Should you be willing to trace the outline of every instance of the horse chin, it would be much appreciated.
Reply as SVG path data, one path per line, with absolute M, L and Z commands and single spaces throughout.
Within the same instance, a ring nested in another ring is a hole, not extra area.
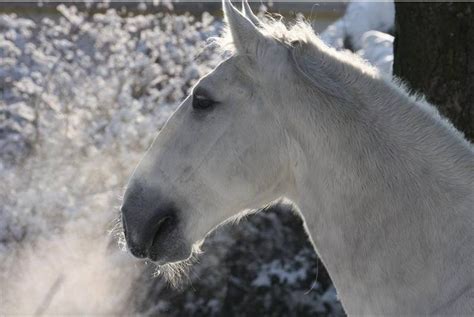
M 169 240 L 174 240 L 172 241 L 167 241 L 164 243 L 160 243 L 153 246 L 151 251 L 149 255 L 148 254 L 148 259 L 158 265 L 165 265 L 171 263 L 183 261 L 189 258 L 192 254 L 192 246 L 183 239 L 166 239 Z
M 154 261 L 157 269 L 154 276 L 160 276 L 166 280 L 171 286 L 177 289 L 181 289 L 190 282 L 189 275 L 190 270 L 193 264 L 197 262 L 197 255 L 201 253 L 200 246 L 203 243 L 201 242 L 194 244 L 191 249 L 186 258 L 173 261 L 169 261 L 165 260 Z
M 174 247 L 172 251 L 166 251 L 162 253 L 159 254 L 151 253 L 148 258 L 150 260 L 154 263 L 158 265 L 164 265 L 172 263 L 177 262 L 183 261 L 187 259 L 192 255 L 192 251 L 188 248 L 184 248 L 178 247 L 180 248 L 175 248 Z
M 186 259 L 192 254 L 192 245 L 184 236 L 183 226 L 178 222 L 175 226 L 167 226 L 157 233 L 154 238 L 151 246 L 148 251 L 147 258 L 156 264 L 163 265 L 173 262 L 178 262 Z

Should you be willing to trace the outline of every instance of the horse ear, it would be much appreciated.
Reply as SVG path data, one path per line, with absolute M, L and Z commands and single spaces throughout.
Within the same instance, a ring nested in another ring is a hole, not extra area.
M 225 20 L 227 21 L 233 41 L 237 51 L 241 52 L 245 54 L 252 54 L 256 53 L 256 48 L 258 42 L 264 39 L 264 37 L 253 23 L 233 6 L 230 0 L 223 0 L 223 8 Z
M 242 11 L 245 17 L 246 17 L 257 27 L 261 25 L 261 24 L 257 16 L 253 13 L 251 8 L 247 0 L 243 0 L 242 3 Z

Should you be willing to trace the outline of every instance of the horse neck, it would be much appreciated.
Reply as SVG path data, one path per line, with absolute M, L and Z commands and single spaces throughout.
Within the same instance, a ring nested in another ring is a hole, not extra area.
M 449 300 L 449 296 L 470 281 L 472 286 L 473 270 L 465 265 L 472 263 L 474 239 L 472 228 L 473 219 L 472 212 L 473 197 L 472 152 L 470 146 L 425 107 L 421 106 L 392 84 L 381 80 L 372 83 L 368 80 L 369 85 L 353 89 L 357 103 L 350 105 L 337 105 L 337 101 L 319 96 L 317 106 L 310 100 L 295 102 L 298 98 L 290 97 L 294 105 L 287 119 L 292 123 L 289 129 L 294 177 L 294 187 L 289 196 L 299 207 L 314 245 L 331 275 L 347 312 L 357 314 L 380 313 L 428 313 Z M 455 262 L 460 255 L 466 259 Z

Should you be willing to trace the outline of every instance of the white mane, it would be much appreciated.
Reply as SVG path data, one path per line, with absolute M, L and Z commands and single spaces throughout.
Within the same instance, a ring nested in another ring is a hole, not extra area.
M 297 20 L 292 24 L 286 24 L 282 16 L 275 18 L 268 12 L 265 20 L 260 20 L 257 26 L 262 34 L 287 47 L 291 53 L 292 61 L 295 68 L 310 85 L 318 89 L 324 94 L 328 94 L 335 98 L 341 99 L 354 105 L 353 93 L 346 91 L 345 87 L 352 86 L 366 90 L 372 94 L 383 83 L 392 90 L 394 98 L 400 97 L 409 99 L 408 101 L 418 107 L 422 108 L 437 121 L 450 130 L 452 134 L 456 135 L 457 139 L 472 147 L 464 138 L 461 132 L 453 127 L 452 123 L 440 115 L 438 110 L 426 101 L 423 95 L 409 93 L 407 88 L 401 80 L 383 73 L 356 54 L 346 51 L 339 51 L 325 44 L 315 33 L 311 25 L 302 19 Z M 211 43 L 218 46 L 222 51 L 237 53 L 228 23 L 221 36 L 209 39 Z M 385 94 L 379 98 L 388 104 Z M 270 62 L 267 60 L 259 60 L 263 64 Z M 260 50 L 266 50 L 264 45 Z M 398 104 L 399 99 L 393 102 Z M 262 67 L 273 67 L 263 65 Z

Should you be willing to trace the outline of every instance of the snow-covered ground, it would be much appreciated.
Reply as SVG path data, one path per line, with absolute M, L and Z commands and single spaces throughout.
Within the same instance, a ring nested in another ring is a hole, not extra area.
M 394 4 L 392 1 L 374 2 L 367 2 L 353 1 L 348 4 L 345 15 L 340 19 L 328 27 L 325 31 L 320 34 L 321 38 L 329 45 L 339 50 L 346 49 L 350 49 L 372 64 L 377 67 L 383 72 L 390 74 L 392 73 L 393 57 L 393 36 L 387 33 L 393 31 L 394 25 Z
M 108 232 L 113 227 L 123 187 L 128 176 L 157 131 L 199 78 L 222 60 L 222 55 L 205 45 L 209 36 L 218 35 L 223 24 L 205 12 L 200 19 L 185 15 L 141 15 L 125 17 L 112 10 L 91 15 L 60 4 L 61 17 L 55 20 L 45 18 L 38 22 L 11 14 L 0 14 L 0 314 L 62 314 L 135 313 L 138 305 L 142 305 L 141 313 L 158 313 L 172 317 L 184 313 L 217 314 L 225 308 L 225 300 L 212 293 L 212 288 L 226 287 L 228 294 L 245 283 L 235 279 L 243 270 L 234 272 L 230 263 L 225 276 L 220 270 L 219 263 L 230 262 L 237 266 L 226 249 L 231 246 L 235 257 L 250 249 L 248 245 L 239 245 L 234 236 L 242 235 L 240 242 L 253 238 L 264 241 L 265 224 L 279 231 L 268 234 L 279 249 L 285 242 L 285 221 L 271 213 L 249 221 L 245 228 L 226 233 L 215 234 L 208 244 L 209 256 L 199 264 L 193 284 L 201 287 L 199 293 L 190 289 L 165 298 L 165 293 L 170 292 L 162 281 L 154 281 L 150 287 L 150 267 L 140 264 L 118 248 Z M 265 258 L 261 248 L 255 260 L 253 273 L 247 272 L 252 290 L 245 291 L 253 301 L 260 296 L 263 309 L 269 305 L 277 309 L 274 301 L 291 291 L 292 296 L 277 305 L 304 307 L 310 312 L 338 316 L 341 312 L 333 289 L 313 282 L 315 257 L 309 244 L 301 246 L 296 243 L 279 253 L 289 252 L 286 259 Z M 349 38 L 356 52 L 388 73 L 391 69 L 393 36 L 371 30 L 388 31 L 393 24 L 393 5 L 351 4 L 345 17 L 320 35 L 337 49 L 343 49 L 344 39 Z M 141 283 L 148 285 L 144 294 L 139 292 Z M 182 307 L 169 308 L 180 298 Z M 226 293 L 218 288 L 215 294 Z M 141 293 L 147 300 L 139 299 Z

